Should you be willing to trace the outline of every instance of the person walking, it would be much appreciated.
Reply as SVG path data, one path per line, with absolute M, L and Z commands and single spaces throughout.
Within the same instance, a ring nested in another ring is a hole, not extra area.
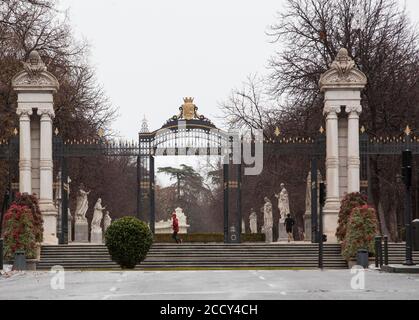
M 173 232 L 172 237 L 176 242 L 177 244 L 182 243 L 182 238 L 181 240 L 178 236 L 179 228 L 179 222 L 178 220 L 175 212 L 173 212 L 172 215 L 172 226 Z
M 290 214 L 287 214 L 287 218 L 286 218 L 284 223 L 286 228 L 286 231 L 288 235 L 288 242 L 289 242 L 293 241 L 293 227 L 295 223 L 294 219 L 292 218 Z

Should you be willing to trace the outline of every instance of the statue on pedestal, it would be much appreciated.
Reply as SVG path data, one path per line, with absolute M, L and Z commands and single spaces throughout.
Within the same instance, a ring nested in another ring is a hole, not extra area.
M 264 214 L 264 219 L 263 232 L 265 235 L 265 242 L 270 243 L 274 242 L 273 241 L 272 232 L 273 225 L 272 204 L 269 198 L 265 197 L 264 199 L 265 203 L 263 208 Z
M 103 217 L 103 212 L 106 207 L 102 207 L 102 202 L 101 198 L 99 198 L 96 203 L 94 208 L 94 212 L 91 225 L 92 232 L 102 232 L 101 224 Z
M 251 212 L 249 217 L 249 221 L 250 229 L 251 233 L 254 234 L 258 233 L 257 224 L 257 215 L 254 209 L 255 208 L 251 208 Z
M 83 184 L 81 184 L 79 190 L 77 197 L 77 200 L 74 221 L 74 242 L 79 243 L 83 243 L 88 242 L 88 233 L 89 233 L 87 220 L 86 215 L 89 206 L 88 201 L 88 196 L 90 193 L 90 191 L 86 192 Z
M 105 208 L 106 207 L 102 207 L 102 202 L 101 198 L 99 198 L 96 203 L 94 208 L 94 212 L 91 225 L 91 243 L 102 243 L 103 239 L 103 236 L 101 224 L 103 217 L 103 212 Z
M 286 190 L 285 185 L 284 183 L 281 183 L 280 188 L 281 186 L 281 190 L 279 194 L 275 194 L 275 197 L 278 198 L 278 207 L 280 214 L 278 229 L 279 236 L 278 237 L 278 242 L 283 241 L 287 241 L 288 237 L 284 223 L 286 218 L 289 213 L 290 215 L 289 198 L 288 191 Z
M 288 214 L 290 214 L 289 201 L 289 196 L 284 183 L 281 183 L 280 188 L 281 186 L 281 190 L 279 194 L 275 194 L 275 197 L 278 198 L 278 207 L 280 214 L 280 221 L 283 223 Z
M 79 193 L 77 197 L 77 201 L 75 214 L 75 218 L 76 222 L 87 222 L 86 214 L 88 209 L 88 195 L 91 193 L 84 190 L 84 186 L 82 183 L 80 186 Z

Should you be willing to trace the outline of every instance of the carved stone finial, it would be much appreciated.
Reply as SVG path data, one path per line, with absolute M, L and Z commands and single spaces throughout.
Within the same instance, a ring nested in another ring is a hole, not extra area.
M 59 89 L 59 84 L 55 76 L 48 72 L 46 66 L 42 60 L 39 54 L 35 49 L 29 55 L 27 60 L 24 62 L 22 62 L 23 70 L 19 72 L 13 77 L 12 81 L 12 85 L 15 90 L 19 92 L 29 90 L 33 90 L 34 86 L 38 90 L 47 91 L 51 91 L 55 92 Z
M 343 48 L 342 47 L 339 51 L 337 56 L 335 60 L 331 65 L 331 68 L 333 68 L 337 70 L 340 77 L 344 77 L 348 76 L 351 70 L 355 68 L 355 64 L 353 60 L 349 56 L 347 49 Z
M 344 87 L 349 88 L 364 88 L 367 83 L 367 79 L 364 73 L 359 70 L 356 66 L 354 60 L 350 57 L 347 49 L 341 48 L 338 53 L 334 61 L 330 66 L 330 68 L 320 77 L 319 85 L 322 91 L 328 88 L 340 88 Z
M 38 52 L 39 51 L 33 50 L 29 55 L 29 56 L 26 62 L 23 62 L 23 66 L 25 71 L 27 71 L 30 77 L 35 77 L 40 73 L 47 70 L 47 69 L 40 56 Z

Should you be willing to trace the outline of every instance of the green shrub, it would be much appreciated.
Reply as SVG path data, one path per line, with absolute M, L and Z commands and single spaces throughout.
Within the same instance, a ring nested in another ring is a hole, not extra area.
M 30 209 L 34 219 L 34 226 L 33 230 L 35 237 L 37 243 L 43 243 L 43 218 L 39 206 L 38 200 L 35 195 L 31 195 L 24 193 L 25 194 L 18 193 L 14 203 L 21 206 L 25 206 Z
M 352 211 L 348 222 L 346 235 L 342 245 L 342 254 L 345 259 L 349 261 L 350 259 L 355 257 L 359 249 L 366 249 L 371 254 L 375 254 L 374 239 L 378 232 L 378 222 L 375 209 L 365 204 L 364 206 L 356 208 Z
M 14 260 L 14 255 L 17 250 L 25 250 L 26 258 L 33 259 L 36 257 L 36 239 L 33 231 L 34 227 L 34 218 L 32 214 L 31 209 L 26 206 L 16 205 L 18 204 L 12 204 L 4 218 L 4 257 L 9 260 Z
M 153 236 L 147 224 L 134 217 L 124 217 L 113 222 L 106 232 L 105 237 L 105 242 L 113 261 L 117 262 L 122 268 L 133 269 L 139 263 L 144 260 L 153 242 Z
M 349 218 L 354 208 L 362 206 L 367 204 L 367 197 L 360 193 L 351 193 L 346 195 L 342 201 L 341 200 L 341 205 L 339 213 L 338 227 L 336 232 L 336 236 L 339 241 L 343 241 L 345 238 Z

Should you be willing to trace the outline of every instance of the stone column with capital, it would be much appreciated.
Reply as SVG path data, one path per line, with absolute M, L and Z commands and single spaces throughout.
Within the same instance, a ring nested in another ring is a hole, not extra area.
M 40 207 L 44 222 L 44 244 L 57 244 L 57 209 L 54 205 L 53 200 L 53 169 L 52 146 L 52 121 L 54 116 L 53 99 L 53 94 L 58 90 L 59 86 L 58 82 L 54 75 L 47 71 L 46 67 L 37 51 L 32 51 L 29 55 L 28 60 L 23 63 L 23 70 L 16 74 L 12 80 L 12 87 L 17 92 L 18 98 L 17 114 L 20 115 L 20 191 L 30 193 L 30 194 L 39 188 L 39 194 L 38 195 Z M 32 130 L 30 129 L 39 127 L 40 135 L 38 138 L 38 129 Z
M 20 147 L 19 156 L 19 190 L 21 193 L 25 193 L 32 194 L 32 176 L 31 172 L 32 168 L 31 135 L 31 123 L 30 116 L 33 114 L 32 109 L 18 109 L 17 113 L 19 117 L 19 149 Z
M 324 113 L 326 116 L 326 172 L 327 194 L 325 209 L 325 214 L 339 210 L 340 205 L 339 190 L 339 153 L 338 130 L 338 115 L 341 110 L 340 106 L 334 106 L 330 107 L 325 107 Z
M 58 213 L 53 201 L 53 169 L 52 146 L 53 129 L 52 124 L 54 114 L 54 110 L 51 108 L 44 108 L 42 109 L 38 109 L 38 114 L 40 117 L 40 159 L 39 163 L 40 177 L 40 186 L 39 203 L 40 209 L 43 214 L 45 234 L 51 239 L 47 242 L 55 241 L 52 237 L 56 237 L 57 223 Z
M 352 106 L 346 106 L 346 113 L 348 113 L 348 155 L 347 153 L 348 161 L 348 193 L 360 192 L 360 163 L 359 140 L 359 114 L 361 113 L 362 109 L 361 105 L 356 105 Z
M 359 169 L 360 165 L 359 154 L 359 114 L 361 111 L 361 92 L 367 84 L 367 77 L 356 66 L 347 49 L 341 48 L 334 61 L 326 72 L 321 76 L 319 84 L 320 89 L 324 94 L 325 105 L 324 112 L 326 119 L 327 152 L 326 159 L 327 193 L 326 202 L 324 210 L 324 231 L 327 236 L 329 242 L 334 242 L 337 240 L 335 234 L 337 227 L 340 202 L 345 193 L 354 192 L 359 192 Z M 339 127 L 339 121 L 345 126 Z M 345 109 L 345 113 L 341 113 L 341 109 Z M 348 115 L 347 119 L 344 117 L 346 112 Z M 348 129 L 346 129 L 346 121 L 348 124 Z

